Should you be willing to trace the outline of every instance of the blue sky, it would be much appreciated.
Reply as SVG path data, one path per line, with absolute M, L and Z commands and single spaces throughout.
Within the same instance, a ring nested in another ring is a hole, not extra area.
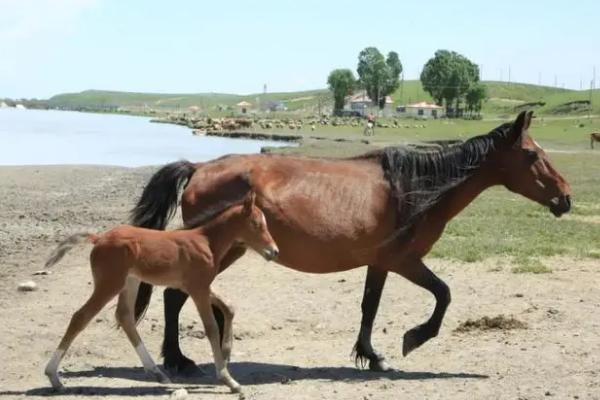
M 247 93 L 260 92 L 266 82 L 269 92 L 324 88 L 327 75 L 333 68 L 346 67 L 355 70 L 358 51 L 367 46 L 377 46 L 383 53 L 393 50 L 399 53 L 406 79 L 417 79 L 423 65 L 438 48 L 456 50 L 482 66 L 482 79 L 507 80 L 509 67 L 512 81 L 539 83 L 554 85 L 555 77 L 559 86 L 589 88 L 593 66 L 597 69 L 596 87 L 600 87 L 600 1 L 594 1 L 398 1 L 316 1 L 310 0 L 246 1 L 52 0 L 0 0 L 0 97 L 32 97 L 45 98 L 57 93 L 96 89 L 154 92 L 214 92 Z

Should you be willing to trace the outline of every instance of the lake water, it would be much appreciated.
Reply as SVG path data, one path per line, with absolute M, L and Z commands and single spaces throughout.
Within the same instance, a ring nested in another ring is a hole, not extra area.
M 149 118 L 106 114 L 96 114 L 64 111 L 22 110 L 11 108 L 0 109 L 0 165 L 94 164 L 132 167 L 163 164 L 181 159 L 188 159 L 192 161 L 205 161 L 225 154 L 236 153 L 240 154 L 259 153 L 262 146 L 284 146 L 289 144 L 281 142 L 259 141 L 252 140 L 194 136 L 189 128 L 174 125 L 150 123 Z

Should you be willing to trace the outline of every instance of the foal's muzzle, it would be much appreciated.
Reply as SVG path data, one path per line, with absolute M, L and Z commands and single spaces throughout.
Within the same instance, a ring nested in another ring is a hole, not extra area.
M 276 248 L 272 248 L 270 249 L 265 249 L 262 254 L 264 258 L 268 261 L 276 260 L 279 254 L 279 250 Z
M 570 195 L 563 195 L 552 199 L 550 207 L 549 207 L 554 216 L 559 217 L 563 214 L 569 212 L 572 204 Z

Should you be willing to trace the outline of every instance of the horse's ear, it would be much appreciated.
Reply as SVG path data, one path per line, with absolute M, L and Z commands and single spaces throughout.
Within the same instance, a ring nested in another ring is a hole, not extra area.
M 509 139 L 511 143 L 516 143 L 522 136 L 523 132 L 527 130 L 529 126 L 532 114 L 532 112 L 522 111 L 517 117 L 512 126 Z
M 244 201 L 243 207 L 243 211 L 245 215 L 251 215 L 253 207 L 254 207 L 255 203 L 255 193 L 251 190 Z

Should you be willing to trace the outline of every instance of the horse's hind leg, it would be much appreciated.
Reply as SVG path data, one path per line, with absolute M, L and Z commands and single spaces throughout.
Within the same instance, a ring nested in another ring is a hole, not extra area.
M 114 288 L 100 287 L 96 286 L 91 296 L 83 306 L 77 311 L 73 315 L 67 330 L 60 343 L 57 349 L 48 363 L 45 369 L 45 373 L 49 379 L 53 387 L 58 390 L 63 387 L 59 379 L 57 371 L 60 363 L 64 355 L 78 334 L 82 332 L 89 323 L 102 309 L 110 300 L 116 296 L 119 290 L 118 288 Z
M 232 323 L 234 316 L 234 308 L 228 304 L 217 294 L 211 291 L 211 302 L 214 313 L 215 307 L 221 311 L 223 320 L 219 327 L 220 327 L 220 341 L 223 357 L 226 363 L 229 362 L 232 349 L 233 340 Z
M 171 383 L 169 378 L 164 374 L 156 364 L 148 352 L 139 334 L 135 325 L 135 319 L 133 311 L 131 307 L 131 296 L 128 292 L 127 287 L 120 293 L 115 316 L 118 322 L 125 332 L 129 340 L 136 351 L 141 361 L 146 372 L 153 375 L 159 383 Z
M 203 322 L 206 335 L 211 345 L 213 354 L 217 378 L 223 383 L 230 388 L 232 392 L 236 393 L 241 391 L 241 385 L 232 378 L 227 368 L 227 364 L 223 356 L 219 340 L 219 330 L 211 307 L 210 292 L 210 288 L 198 290 L 190 293 L 195 303 L 201 318 Z
M 374 321 L 378 308 L 382 292 L 387 276 L 387 271 L 378 269 L 370 265 L 367 270 L 367 274 L 361 307 L 362 311 L 361 325 L 359 335 L 353 351 L 356 358 L 356 364 L 364 367 L 365 360 L 369 360 L 369 368 L 374 371 L 388 371 L 390 368 L 385 361 L 383 356 L 379 354 L 373 349 L 371 341 L 371 335 Z
M 415 259 L 398 268 L 391 269 L 417 285 L 431 292 L 436 297 L 436 304 L 432 315 L 428 321 L 411 329 L 405 333 L 403 344 L 403 355 L 405 356 L 413 350 L 417 348 L 430 339 L 437 336 L 447 308 L 451 300 L 450 290 L 448 286 L 430 270 L 427 267 L 420 259 Z

